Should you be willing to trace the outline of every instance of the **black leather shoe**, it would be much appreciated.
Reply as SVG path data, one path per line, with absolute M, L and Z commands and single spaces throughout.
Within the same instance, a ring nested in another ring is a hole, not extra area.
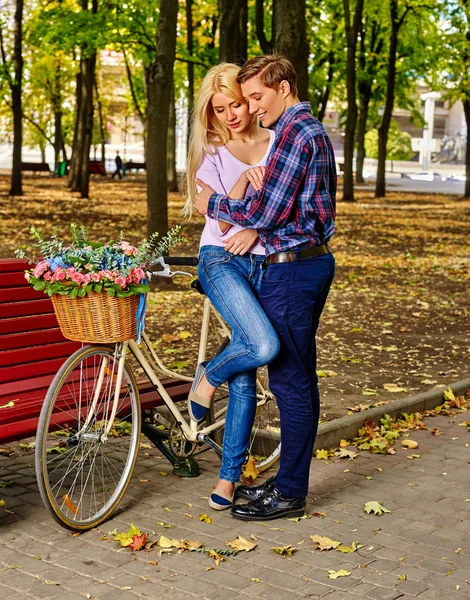
M 262 521 L 275 519 L 285 517 L 293 518 L 303 516 L 305 512 L 306 500 L 304 497 L 298 498 L 288 497 L 281 494 L 274 485 L 257 499 L 246 504 L 234 505 L 231 510 L 232 516 L 239 519 L 249 521 Z
M 256 486 L 248 485 L 239 485 L 235 490 L 235 499 L 240 498 L 246 500 L 252 501 L 257 499 L 267 491 L 273 487 L 275 483 L 276 476 L 272 476 L 260 485 Z

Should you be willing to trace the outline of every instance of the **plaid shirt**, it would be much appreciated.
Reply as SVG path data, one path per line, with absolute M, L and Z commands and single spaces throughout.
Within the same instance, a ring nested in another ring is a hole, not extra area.
M 337 181 L 335 159 L 331 142 L 321 122 L 312 116 L 309 102 L 300 102 L 285 111 L 275 126 L 276 139 L 270 155 L 261 189 L 253 195 L 242 200 L 234 200 L 225 195 L 215 193 L 210 197 L 207 215 L 212 218 L 258 230 L 259 237 L 266 250 L 267 255 L 284 251 L 300 250 L 327 242 L 334 233 L 335 202 Z

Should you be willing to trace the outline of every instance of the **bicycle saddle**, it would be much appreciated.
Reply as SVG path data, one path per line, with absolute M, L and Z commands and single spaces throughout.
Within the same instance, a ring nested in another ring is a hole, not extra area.
M 191 288 L 197 290 L 201 295 L 205 295 L 205 292 L 199 279 L 196 279 L 191 282 Z

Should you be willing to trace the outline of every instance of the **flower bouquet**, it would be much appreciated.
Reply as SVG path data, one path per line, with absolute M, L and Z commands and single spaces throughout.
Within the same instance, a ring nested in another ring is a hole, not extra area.
M 139 336 L 143 326 L 146 293 L 150 290 L 146 280 L 146 270 L 170 247 L 185 240 L 178 236 L 181 227 L 176 226 L 160 240 L 158 234 L 152 235 L 149 240 L 136 247 L 121 238 L 118 242 L 111 241 L 105 244 L 88 240 L 87 227 L 71 224 L 72 241 L 69 245 L 54 236 L 45 240 L 34 226 L 29 231 L 39 247 L 41 260 L 28 259 L 22 250 L 15 251 L 18 258 L 26 258 L 34 267 L 25 272 L 25 277 L 35 290 L 45 292 L 51 297 L 59 324 L 64 336 L 70 339 L 90 343 L 113 343 Z

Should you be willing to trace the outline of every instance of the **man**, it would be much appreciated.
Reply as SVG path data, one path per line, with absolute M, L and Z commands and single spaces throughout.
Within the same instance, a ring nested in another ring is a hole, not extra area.
M 119 154 L 119 152 L 116 153 L 115 161 L 116 169 L 112 176 L 112 180 L 117 174 L 120 180 L 122 177 L 121 172 L 123 167 L 123 163 L 121 158 Z
M 335 159 L 331 143 L 322 124 L 311 115 L 310 103 L 298 101 L 296 70 L 285 57 L 264 56 L 250 59 L 240 71 L 238 79 L 251 113 L 256 115 L 265 127 L 275 127 L 276 139 L 259 192 L 244 200 L 232 200 L 226 196 L 214 193 L 210 187 L 198 181 L 203 189 L 196 197 L 196 207 L 201 214 L 245 227 L 257 229 L 261 240 L 266 249 L 265 270 L 260 293 L 260 300 L 278 335 L 281 347 L 278 357 L 269 365 L 270 388 L 277 400 L 281 419 L 281 455 L 279 473 L 259 487 L 239 486 L 235 494 L 251 500 L 246 504 L 232 506 L 232 515 L 240 519 L 261 521 L 287 516 L 301 516 L 305 509 L 311 458 L 318 424 L 320 406 L 316 368 L 316 330 L 334 276 L 335 262 L 327 244 L 334 231 L 336 183 Z

